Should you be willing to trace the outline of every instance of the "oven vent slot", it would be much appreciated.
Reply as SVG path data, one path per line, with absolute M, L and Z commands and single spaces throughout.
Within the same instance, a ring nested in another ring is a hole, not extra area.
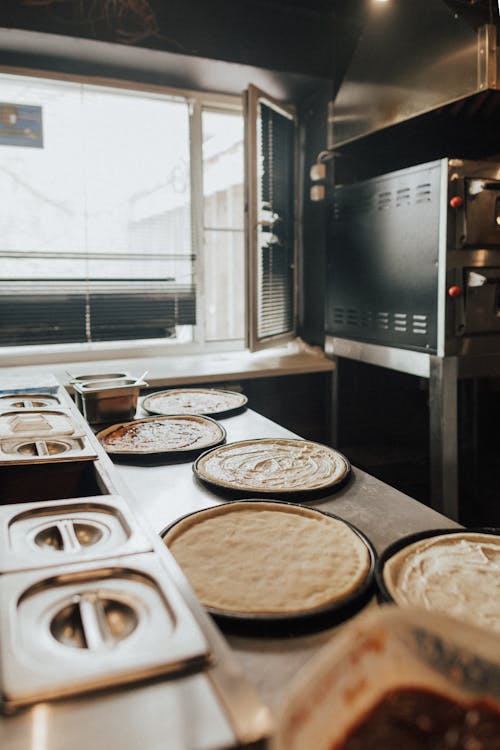
M 432 187 L 430 183 L 424 183 L 416 187 L 416 196 L 415 200 L 416 204 L 426 203 L 427 202 L 431 202 L 432 198 L 432 192 L 431 187 Z
M 378 312 L 376 318 L 376 327 L 383 330 L 389 330 L 390 324 L 389 313 L 385 312 Z
M 404 188 L 396 190 L 396 207 L 407 206 L 411 206 L 411 189 L 408 187 Z
M 385 191 L 381 192 L 377 195 L 377 209 L 382 210 L 391 208 L 392 204 L 392 191 Z
M 333 320 L 334 324 L 341 325 L 345 324 L 345 313 L 344 309 L 345 308 L 335 307 L 333 311 Z
M 414 187 L 407 187 L 399 188 L 394 194 L 390 191 L 379 192 L 376 197 L 376 207 L 378 211 L 393 208 L 398 208 L 411 206 L 413 202 L 416 205 L 424 203 L 431 202 L 432 198 L 432 186 L 429 182 Z
M 428 332 L 428 322 L 427 315 L 417 314 L 412 314 L 412 330 L 414 334 L 422 334 L 426 335 Z
M 346 310 L 340 307 L 335 307 L 333 310 L 333 324 L 342 326 L 347 325 L 357 327 L 371 328 L 373 325 L 373 315 L 371 311 L 361 311 L 351 308 Z
M 347 325 L 353 326 L 358 328 L 360 323 L 359 318 L 359 311 L 355 309 L 348 309 L 347 312 L 347 320 L 346 318 Z
M 392 331 L 399 334 L 407 334 L 428 335 L 429 331 L 428 315 L 422 314 L 379 312 L 375 313 L 369 310 L 360 310 L 353 308 L 345 308 L 337 306 L 333 308 L 333 314 L 332 321 L 333 325 L 342 328 L 348 326 L 352 328 L 362 328 L 373 331 L 375 330 Z
M 394 330 L 398 332 L 407 332 L 407 313 L 394 313 Z
M 373 210 L 373 205 L 372 196 L 367 195 L 354 202 L 336 200 L 333 205 L 333 215 L 335 222 L 339 222 L 359 216 L 360 214 L 369 213 Z

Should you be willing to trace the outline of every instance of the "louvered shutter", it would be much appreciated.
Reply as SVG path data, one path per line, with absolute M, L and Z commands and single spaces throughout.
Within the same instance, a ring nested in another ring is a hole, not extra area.
M 296 320 L 296 158 L 296 126 L 294 114 L 254 87 L 250 87 L 247 93 L 246 103 L 247 187 L 248 273 L 249 349 L 254 350 L 286 341 L 295 336 Z

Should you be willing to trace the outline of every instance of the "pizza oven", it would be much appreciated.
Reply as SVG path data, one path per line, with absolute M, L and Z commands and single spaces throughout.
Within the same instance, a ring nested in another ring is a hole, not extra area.
M 335 186 L 330 215 L 330 243 L 328 259 L 326 329 L 327 335 L 386 346 L 425 352 L 439 356 L 479 354 L 498 351 L 500 343 L 500 162 L 478 161 L 444 158 L 349 185 Z

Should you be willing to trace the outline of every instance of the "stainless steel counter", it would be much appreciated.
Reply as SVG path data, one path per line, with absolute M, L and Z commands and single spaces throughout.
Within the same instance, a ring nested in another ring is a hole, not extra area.
M 379 553 L 390 543 L 406 534 L 430 528 L 455 527 L 456 523 L 360 470 L 354 467 L 349 483 L 337 493 L 307 504 L 333 513 L 354 524 L 370 538 Z M 146 467 L 116 463 L 115 467 L 121 480 L 127 485 L 133 503 L 137 504 L 154 529 L 160 532 L 171 522 L 184 514 L 224 502 L 198 482 L 193 475 L 191 462 Z M 315 651 L 335 634 L 337 629 L 331 629 L 317 634 L 281 640 L 228 636 L 227 640 L 244 669 L 248 678 L 255 686 L 266 704 L 273 710 L 279 705 L 290 679 Z M 227 430 L 227 443 L 244 439 L 270 437 L 298 437 L 292 433 L 251 410 L 220 421 Z
M 195 598 L 178 566 L 151 529 L 144 528 L 161 569 L 170 576 L 169 597 L 174 595 L 173 584 L 199 627 L 206 641 L 209 657 L 208 664 L 187 666 L 179 673 L 149 678 L 147 683 L 134 682 L 113 688 L 109 687 L 71 697 L 62 697 L 56 700 L 40 701 L 12 714 L 0 716 L 0 750 L 66 750 L 69 746 L 75 750 L 154 750 L 167 747 L 171 750 L 223 750 L 251 746 L 253 750 L 264 746 L 263 738 L 269 736 L 271 723 L 269 712 L 243 674 L 227 644 Z M 138 510 L 136 520 L 142 529 L 145 492 L 138 503 L 134 502 L 120 476 L 66 395 L 62 393 L 75 421 L 88 431 L 86 436 L 95 446 L 98 457 L 93 463 L 103 501 L 111 494 L 120 495 Z M 39 644 L 37 633 L 32 633 L 19 649 L 14 643 L 22 644 L 27 634 L 15 631 L 8 648 L 23 658 L 27 649 L 34 655 Z M 0 681 L 3 687 L 13 674 L 12 668 L 7 676 L 7 658 L 0 662 Z M 7 608 L 3 609 L 4 622 L 15 624 L 13 600 L 9 599 Z M 126 567 L 132 558 L 125 556 L 114 560 L 104 560 L 103 565 L 123 562 Z M 45 673 L 36 660 L 37 678 L 43 678 Z M 147 472 L 143 471 L 143 486 L 147 486 Z M 86 659 L 86 654 L 79 654 L 75 662 Z M 157 652 L 153 644 L 148 653 Z M 28 573 L 37 577 L 35 568 Z M 15 571 L 13 579 L 23 574 Z M 43 486 L 39 493 L 43 501 Z M 1 655 L 10 657 L 10 651 Z
M 217 664 L 211 673 L 197 673 L 174 680 L 163 679 L 74 698 L 38 704 L 14 715 L 0 718 L 0 750 L 88 750 L 160 750 L 221 750 L 235 746 L 234 726 L 245 716 L 245 706 L 252 706 L 250 731 L 259 736 L 259 721 L 262 729 L 267 725 L 267 717 L 257 706 L 230 663 L 226 669 L 222 658 L 219 677 Z M 379 551 L 401 535 L 426 528 L 454 526 L 452 522 L 354 467 L 351 480 L 341 491 L 326 498 L 314 501 L 311 505 L 331 511 L 355 524 L 370 537 Z M 112 467 L 105 455 L 101 460 L 102 470 L 109 474 L 110 482 L 149 523 L 159 532 L 179 516 L 221 502 L 220 498 L 195 481 L 191 463 L 174 463 L 147 467 L 117 463 Z M 231 636 L 227 638 L 233 656 L 270 710 L 276 709 L 292 676 L 339 629 L 331 629 L 314 635 L 278 640 Z M 284 428 L 249 410 L 241 414 L 222 421 L 227 431 L 228 442 L 255 437 L 296 437 Z M 221 686 L 235 694 L 233 722 L 229 718 L 230 706 L 224 704 Z

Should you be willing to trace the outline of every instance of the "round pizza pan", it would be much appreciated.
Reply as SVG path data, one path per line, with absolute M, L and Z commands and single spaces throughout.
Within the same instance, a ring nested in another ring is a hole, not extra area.
M 259 487 L 239 486 L 235 483 L 229 483 L 206 477 L 202 473 L 200 465 L 210 453 L 215 452 L 218 448 L 213 448 L 201 453 L 193 465 L 193 471 L 198 481 L 226 499 L 235 500 L 251 497 L 272 498 L 277 498 L 285 501 L 289 500 L 297 502 L 305 501 L 323 497 L 339 490 L 347 484 L 350 478 L 352 470 L 349 460 L 337 450 L 316 442 L 294 438 L 261 438 L 227 443 L 227 447 L 249 444 L 261 444 L 277 442 L 300 443 L 319 446 L 335 453 L 345 465 L 345 471 L 343 475 L 330 483 L 317 487 L 295 487 L 290 489 L 282 488 L 270 488 L 266 490 Z
M 385 583 L 383 575 L 384 567 L 390 558 L 405 547 L 422 540 L 436 536 L 469 533 L 479 533 L 500 536 L 500 529 L 489 527 L 461 527 L 455 528 L 433 529 L 417 532 L 404 536 L 387 546 L 379 556 L 377 560 L 374 573 L 377 592 L 377 597 L 380 602 L 385 602 L 394 603 L 394 600 Z
M 369 555 L 369 568 L 365 577 L 357 589 L 339 600 L 326 605 L 295 613 L 275 614 L 241 613 L 206 607 L 207 611 L 221 629 L 228 634 L 243 635 L 254 637 L 288 637 L 311 633 L 332 627 L 348 619 L 362 609 L 371 599 L 375 591 L 374 580 L 374 573 L 377 555 L 373 544 L 366 535 L 351 523 L 334 514 L 314 508 L 308 510 L 342 522 L 359 537 L 366 547 Z M 252 504 L 276 504 L 295 508 L 302 508 L 299 504 L 266 498 L 262 499 L 249 498 L 239 502 Z M 194 517 L 214 508 L 210 507 L 184 515 L 166 527 L 160 534 L 163 540 L 169 531 L 186 518 Z
M 154 401 L 164 396 L 169 396 L 173 394 L 191 393 L 200 394 L 222 394 L 238 398 L 238 404 L 230 407 L 216 410 L 202 409 L 196 412 L 179 410 L 175 413 L 180 414 L 197 414 L 214 418 L 220 418 L 233 416 L 242 412 L 247 408 L 248 398 L 243 394 L 238 392 L 213 388 L 184 388 L 180 389 L 171 389 L 153 393 L 145 397 L 142 403 L 142 407 L 150 414 L 159 415 L 170 415 L 171 412 L 160 410 L 154 406 Z
M 104 449 L 110 456 L 118 460 L 150 463 L 167 460 L 182 461 L 192 460 L 207 450 L 207 445 L 196 448 L 173 448 L 152 450 L 144 449 L 126 449 L 114 448 L 105 444 L 105 438 L 113 432 L 122 427 L 135 425 L 140 423 L 163 422 L 171 419 L 193 421 L 207 423 L 217 428 L 218 437 L 208 446 L 210 450 L 225 443 L 226 437 L 226 429 L 212 418 L 196 415 L 166 415 L 164 416 L 152 416 L 112 425 L 98 432 L 96 436 Z

